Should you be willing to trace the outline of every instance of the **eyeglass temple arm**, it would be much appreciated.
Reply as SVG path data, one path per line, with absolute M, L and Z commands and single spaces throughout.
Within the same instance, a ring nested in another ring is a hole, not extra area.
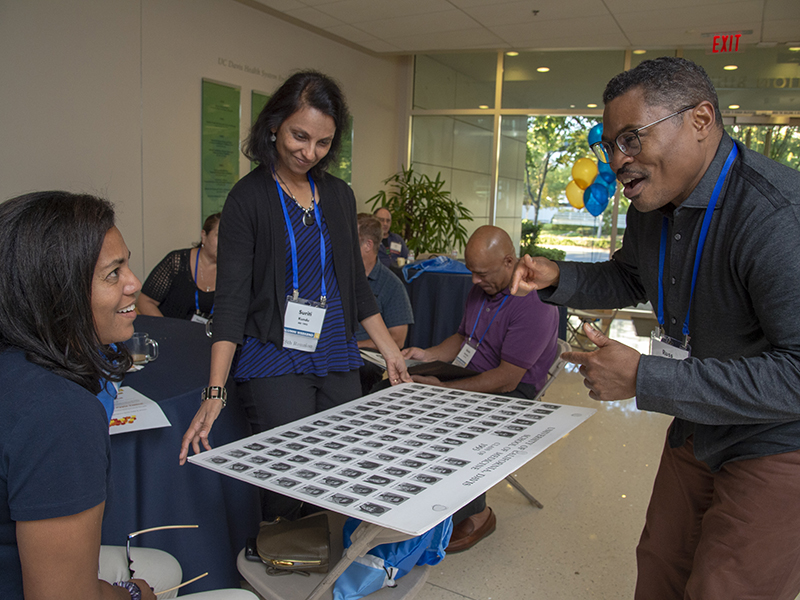
M 155 593 L 156 596 L 169 592 L 173 591 L 190 584 L 208 575 L 210 573 L 206 572 L 194 578 L 171 588 L 161 591 Z
M 132 567 L 132 561 L 130 555 L 130 541 L 137 536 L 142 534 L 156 531 L 176 529 L 180 529 L 199 528 L 199 525 L 168 525 L 149 528 L 129 533 L 127 537 L 126 551 L 128 563 L 129 577 L 133 578 L 134 574 L 134 570 Z M 159 594 L 172 591 L 208 575 L 208 572 L 207 572 L 191 580 L 169 589 L 157 593 Z
M 668 119 L 676 116 L 691 109 L 695 108 L 696 105 L 689 105 L 691 106 L 686 106 L 677 111 L 658 120 L 654 122 L 634 130 L 630 133 L 634 133 L 638 136 L 639 132 L 652 126 L 660 123 Z
M 132 539 L 138 535 L 155 531 L 164 530 L 175 529 L 179 529 L 198 528 L 200 525 L 170 525 L 168 526 L 162 526 L 150 528 L 145 529 L 133 532 L 128 534 L 128 539 Z

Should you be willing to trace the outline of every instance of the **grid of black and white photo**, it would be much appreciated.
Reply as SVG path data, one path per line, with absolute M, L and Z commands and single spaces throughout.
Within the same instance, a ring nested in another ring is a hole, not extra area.
M 412 534 L 422 533 L 484 491 L 590 416 L 594 410 L 406 383 L 353 401 L 344 405 L 190 458 L 191 462 L 250 483 L 345 514 Z

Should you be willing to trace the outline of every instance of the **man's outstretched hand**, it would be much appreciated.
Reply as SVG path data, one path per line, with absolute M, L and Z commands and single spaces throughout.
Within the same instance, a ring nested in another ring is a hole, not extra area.
M 584 378 L 584 384 L 589 390 L 589 396 L 595 400 L 608 401 L 632 398 L 636 393 L 636 383 L 640 354 L 635 349 L 610 339 L 587 322 L 583 326 L 587 338 L 597 346 L 597 350 L 590 352 L 565 352 L 561 358 L 580 366 L 579 371 Z
M 510 291 L 513 295 L 520 296 L 526 296 L 530 291 L 540 290 L 558 284 L 560 273 L 558 265 L 554 262 L 542 257 L 532 257 L 525 255 L 518 261 L 511 279 Z

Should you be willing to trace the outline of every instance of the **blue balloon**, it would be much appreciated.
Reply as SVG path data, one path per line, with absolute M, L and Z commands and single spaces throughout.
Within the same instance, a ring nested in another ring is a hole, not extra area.
M 598 161 L 598 169 L 599 173 L 608 173 L 612 175 L 614 175 L 614 173 L 612 169 L 608 163 L 605 163 L 601 161 Z
M 607 186 L 601 183 L 592 183 L 584 192 L 584 204 L 587 211 L 593 216 L 597 217 L 604 211 L 608 204 L 608 190 Z
M 609 198 L 616 193 L 616 176 L 611 168 L 609 164 L 598 161 L 598 176 L 596 180 L 597 183 L 601 183 L 607 186 Z
M 599 172 L 598 179 L 607 186 L 616 183 L 616 177 L 613 172 L 604 172 Z
M 601 140 L 603 129 L 602 123 L 598 123 L 589 130 L 588 137 L 588 143 L 590 146 L 595 143 Z

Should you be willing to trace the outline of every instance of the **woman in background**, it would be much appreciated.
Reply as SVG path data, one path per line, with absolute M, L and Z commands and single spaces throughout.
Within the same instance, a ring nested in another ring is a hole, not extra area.
M 213 312 L 217 270 L 217 244 L 220 213 L 214 213 L 205 220 L 201 234 L 201 241 L 192 248 L 172 251 L 151 271 L 145 282 L 137 302 L 138 313 L 153 316 L 162 316 L 206 322 Z
M 219 239 L 219 271 L 209 387 L 203 391 L 203 403 L 183 439 L 179 461 L 185 462 L 190 444 L 197 453 L 201 442 L 208 450 L 208 432 L 226 402 L 226 382 L 230 371 L 237 384 L 237 396 L 245 410 L 253 433 L 279 426 L 360 397 L 359 367 L 363 364 L 353 333 L 360 322 L 385 358 L 392 383 L 409 380 L 402 355 L 386 329 L 364 271 L 357 230 L 355 196 L 348 185 L 325 170 L 335 160 L 349 116 L 340 88 L 328 77 L 312 70 L 294 74 L 274 93 L 253 126 L 244 149 L 245 156 L 261 164 L 233 186 L 224 206 Z M 266 493 L 262 507 L 265 520 L 296 515 L 297 502 L 273 493 Z M 311 325 L 299 315 L 299 310 L 313 314 Z M 312 330 L 315 317 L 322 323 L 320 329 Z

